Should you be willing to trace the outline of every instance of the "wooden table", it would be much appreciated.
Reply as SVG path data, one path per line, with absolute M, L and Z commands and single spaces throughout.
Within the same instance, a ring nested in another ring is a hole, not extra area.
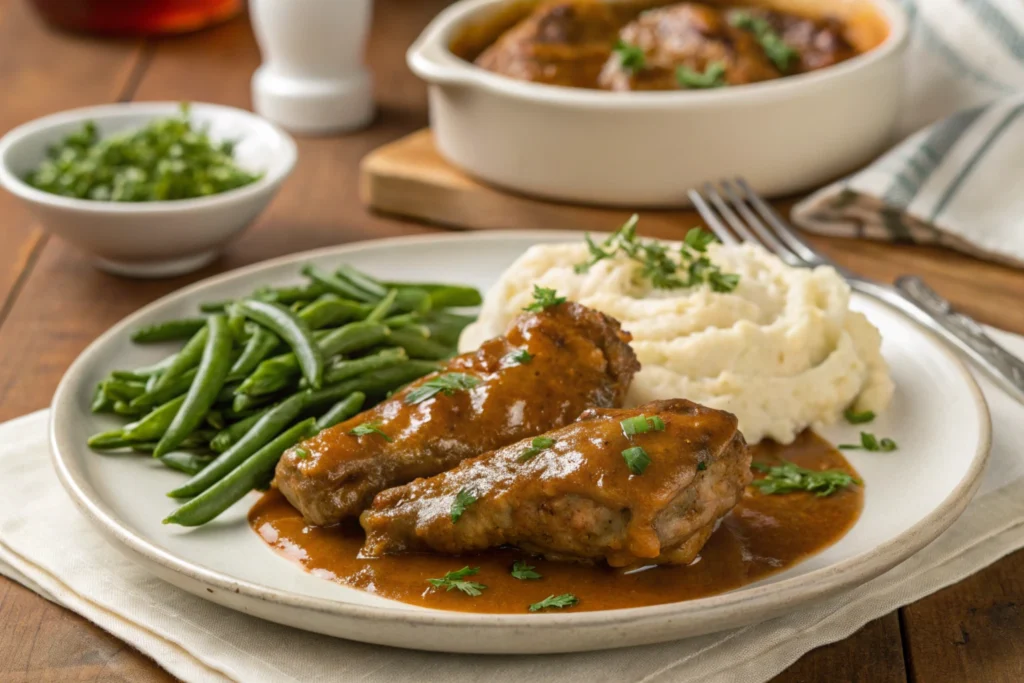
M 0 193 L 0 421 L 46 407 L 64 370 L 87 344 L 116 321 L 150 301 L 208 275 L 286 253 L 369 238 L 428 233 L 436 229 L 368 214 L 357 198 L 357 164 L 366 151 L 426 124 L 425 90 L 404 66 L 404 50 L 430 17 L 446 3 L 441 0 L 378 0 L 369 57 L 378 85 L 379 118 L 372 128 L 351 136 L 299 140 L 300 158 L 296 171 L 265 215 L 216 264 L 193 276 L 154 282 L 125 280 L 97 272 L 84 255 L 58 239 L 48 237 L 12 197 Z M 204 33 L 161 41 L 98 41 L 55 33 L 42 25 L 21 0 L 0 0 L 0 78 L 5 94 L 0 110 L 0 133 L 34 117 L 77 106 L 129 100 L 194 100 L 250 107 L 249 78 L 259 58 L 247 21 L 241 19 Z M 963 582 L 874 621 L 848 639 L 810 652 L 776 679 L 780 681 L 965 682 L 1024 680 L 1024 552 L 1018 552 Z M 171 677 L 141 654 L 72 613 L 51 604 L 13 582 L 0 578 L 0 681 L 164 681 Z M 839 240 L 816 240 L 833 258 L 857 272 L 887 279 L 899 272 L 918 272 L 950 300 L 983 321 L 1024 334 L 1024 274 L 936 249 L 888 246 Z

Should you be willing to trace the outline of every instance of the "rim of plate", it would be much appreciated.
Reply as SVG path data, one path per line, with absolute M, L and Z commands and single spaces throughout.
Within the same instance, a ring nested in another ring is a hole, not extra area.
M 783 604 L 797 605 L 873 578 L 909 557 L 940 535 L 962 513 L 980 484 L 991 446 L 991 418 L 981 389 L 962 361 L 930 331 L 910 321 L 956 367 L 974 400 L 980 435 L 968 472 L 949 495 L 922 520 L 898 536 L 863 553 L 826 567 L 781 581 L 692 600 L 641 607 L 571 613 L 533 614 L 470 613 L 385 606 L 366 606 L 325 598 L 318 598 L 244 581 L 181 559 L 122 525 L 103 504 L 87 495 L 88 484 L 67 466 L 63 452 L 84 446 L 66 442 L 58 427 L 74 397 L 74 390 L 100 348 L 150 311 L 184 298 L 200 290 L 273 267 L 331 255 L 345 255 L 395 246 L 407 246 L 443 240 L 481 242 L 536 238 L 547 241 L 552 238 L 581 239 L 583 231 L 518 230 L 481 233 L 391 237 L 323 248 L 278 257 L 213 276 L 171 293 L 127 316 L 93 341 L 70 366 L 58 386 L 51 407 L 49 435 L 52 461 L 59 479 L 79 510 L 134 553 L 197 582 L 255 599 L 349 619 L 372 621 L 389 620 L 424 626 L 439 625 L 499 629 L 529 626 L 533 628 L 560 629 L 569 626 L 581 628 L 646 621 L 667 617 L 725 616 L 736 610 L 768 611 Z

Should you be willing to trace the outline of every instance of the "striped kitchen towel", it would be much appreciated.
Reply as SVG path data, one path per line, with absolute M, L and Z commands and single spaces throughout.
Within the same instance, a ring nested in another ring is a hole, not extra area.
M 831 235 L 944 245 L 982 258 L 1024 267 L 1024 0 L 900 0 L 912 21 L 911 46 L 907 56 L 902 127 L 905 132 L 925 126 L 866 168 L 813 194 L 793 208 L 792 220 L 809 231 Z

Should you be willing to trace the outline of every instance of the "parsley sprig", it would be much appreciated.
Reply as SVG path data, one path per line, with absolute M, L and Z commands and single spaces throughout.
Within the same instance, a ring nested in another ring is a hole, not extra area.
M 873 411 L 869 411 L 855 412 L 852 408 L 844 411 L 844 418 L 851 424 L 861 424 L 870 422 L 874 420 L 876 416 Z
M 525 311 L 538 313 L 549 307 L 561 304 L 566 301 L 566 297 L 559 297 L 555 289 L 541 287 L 534 284 L 533 293 L 534 302 L 522 309 Z
M 768 21 L 762 17 L 757 17 L 745 11 L 736 11 L 731 16 L 729 20 L 734 27 L 753 33 L 768 59 L 773 63 L 780 72 L 785 73 L 789 71 L 795 61 L 799 59 L 799 53 L 785 42 L 779 34 L 773 29 Z
M 646 62 L 644 50 L 638 46 L 630 44 L 620 39 L 616 43 L 613 49 L 619 56 L 620 64 L 623 69 L 632 73 L 643 70 L 646 66 Z
M 392 438 L 385 433 L 381 428 L 381 423 L 377 422 L 367 422 L 358 425 L 348 432 L 349 434 L 355 436 L 364 436 L 374 434 L 379 434 L 386 442 L 393 442 Z
M 450 397 L 457 391 L 469 390 L 481 383 L 477 377 L 462 373 L 445 373 L 425 382 L 408 393 L 403 401 L 408 405 L 418 404 L 431 398 L 440 393 Z
M 467 508 L 478 500 L 477 496 L 470 490 L 463 488 L 457 493 L 455 498 L 452 503 L 450 510 L 450 516 L 453 523 L 459 520 Z
M 535 567 L 527 564 L 525 561 L 517 560 L 513 565 L 511 572 L 511 575 L 515 578 L 521 580 L 534 580 L 542 578 L 542 575 L 535 571 L 534 572 Z
M 860 480 L 844 471 L 836 469 L 820 471 L 804 468 L 788 461 L 784 461 L 779 465 L 754 462 L 751 468 L 766 475 L 762 478 L 753 480 L 751 484 L 764 494 L 781 494 L 802 491 L 815 493 L 819 497 L 828 496 L 853 484 L 861 484 Z
M 521 365 L 528 364 L 533 359 L 533 355 L 525 349 L 519 349 L 509 353 L 503 359 L 504 362 L 510 365 Z
M 531 442 L 531 446 L 524 450 L 517 458 L 517 462 L 525 462 L 533 458 L 546 449 L 549 448 L 555 444 L 555 439 L 543 436 L 537 436 Z
M 732 292 L 739 282 L 739 275 L 723 273 L 719 267 L 711 262 L 706 253 L 709 245 L 716 241 L 715 236 L 699 228 L 692 228 L 687 234 L 675 257 L 666 245 L 654 240 L 643 242 L 636 234 L 636 227 L 640 217 L 634 213 L 621 228 L 600 244 L 594 242 L 588 233 L 585 238 L 590 255 L 588 260 L 574 266 L 575 273 L 587 273 L 591 267 L 602 260 L 613 258 L 618 253 L 622 253 L 640 265 L 641 277 L 648 279 L 655 288 L 662 289 L 688 288 L 707 283 L 715 292 Z
M 431 585 L 437 588 L 444 588 L 448 593 L 452 590 L 458 590 L 472 597 L 478 597 L 487 586 L 480 583 L 463 580 L 467 577 L 477 574 L 480 569 L 479 567 L 473 568 L 466 566 L 459 570 L 448 572 L 441 578 L 431 578 L 427 580 Z
M 874 452 L 889 452 L 897 450 L 898 446 L 895 441 L 888 437 L 878 438 L 873 433 L 861 431 L 860 434 L 860 444 L 840 444 L 837 448 L 845 450 L 864 450 Z
M 720 60 L 707 63 L 703 72 L 698 72 L 684 65 L 679 66 L 676 71 L 676 80 L 681 87 L 693 89 L 707 89 L 723 87 L 727 85 L 725 77 L 726 69 L 726 64 Z
M 575 606 L 579 601 L 577 597 L 569 592 L 561 595 L 551 595 L 539 602 L 529 605 L 529 611 L 534 612 L 550 608 L 563 608 Z

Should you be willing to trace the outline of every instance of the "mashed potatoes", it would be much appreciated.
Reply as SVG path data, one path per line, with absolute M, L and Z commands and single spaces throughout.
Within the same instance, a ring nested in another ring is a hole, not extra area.
M 622 254 L 595 264 L 587 273 L 577 274 L 572 266 L 589 259 L 586 244 L 535 245 L 516 261 L 487 294 L 478 321 L 464 330 L 459 351 L 475 350 L 483 340 L 503 334 L 509 322 L 531 303 L 533 284 L 556 289 L 558 294 L 616 317 L 633 336 L 632 345 L 643 367 L 631 386 L 628 403 L 637 404 L 656 399 L 681 397 L 736 414 L 748 443 L 768 437 L 789 444 L 803 428 L 835 422 L 845 409 L 882 411 L 891 399 L 893 386 L 880 351 L 881 336 L 863 315 L 848 309 L 849 287 L 832 268 L 793 269 L 759 247 L 711 245 L 708 253 L 724 272 L 741 276 L 735 291 L 721 294 L 705 286 L 673 290 L 655 289 L 638 272 L 638 264 Z

